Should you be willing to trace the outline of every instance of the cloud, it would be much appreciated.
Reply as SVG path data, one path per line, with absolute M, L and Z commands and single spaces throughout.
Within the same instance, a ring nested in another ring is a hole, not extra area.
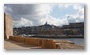
M 73 4 L 72 7 L 73 5 L 73 10 L 74 8 L 77 12 L 74 14 L 66 14 L 66 16 L 69 22 L 79 22 L 77 21 L 82 22 L 84 22 L 84 5 L 78 4 Z
M 64 7 L 62 8 L 70 8 L 68 7 L 72 6 L 72 4 L 59 4 L 58 7 L 60 8 Z
M 84 4 L 58 4 L 58 7 L 61 9 L 71 9 L 72 7 L 73 11 L 77 11 L 75 13 L 71 14 L 66 13 L 65 16 L 66 17 L 68 22 L 70 23 L 79 22 L 84 22 Z M 64 17 L 64 19 L 65 19 L 65 18 Z
M 22 19 L 18 21 L 13 21 L 14 23 L 14 27 L 23 27 L 24 25 L 24 27 L 28 26 L 32 26 L 33 25 L 32 21 L 28 20 L 24 18 L 20 18 Z
M 60 26 L 65 25 L 66 25 L 70 22 L 74 22 L 83 21 L 84 17 L 84 8 L 80 6 L 82 5 L 78 5 L 66 4 L 5 4 L 4 7 L 4 12 L 12 16 L 13 18 L 14 27 L 18 27 L 29 26 L 35 26 L 42 25 L 47 21 L 49 24 L 54 25 Z M 68 13 L 65 15 L 64 16 L 66 17 L 62 18 L 57 18 L 52 16 L 51 13 L 52 11 L 53 13 L 53 8 L 55 8 L 55 6 L 59 6 L 57 7 L 61 8 L 65 7 L 63 8 L 65 9 L 69 8 L 74 7 L 72 8 L 78 11 L 74 14 L 68 14 Z
M 68 23 L 67 19 L 63 19 L 57 18 L 50 16 L 48 16 L 44 19 L 39 20 L 42 22 L 40 23 L 45 23 L 47 20 L 48 24 L 52 25 L 61 26 L 65 24 L 67 25 Z
M 51 11 L 52 11 L 52 7 L 53 5 L 52 4 L 5 4 L 5 6 L 4 6 L 4 12 L 7 13 L 13 17 L 13 20 L 14 20 L 14 27 L 16 27 L 16 26 L 19 27 L 19 26 L 25 26 L 25 25 L 28 26 L 29 23 L 27 23 L 28 20 L 28 22 L 31 21 L 33 23 L 33 25 L 41 25 L 43 22 L 40 22 L 41 19 L 43 20 L 46 19 L 46 16 L 50 15 Z M 18 22 L 19 24 L 17 24 Z M 46 21 L 45 22 L 46 22 Z M 26 23 L 25 22 L 26 22 Z M 25 24 L 24 24 L 25 23 Z

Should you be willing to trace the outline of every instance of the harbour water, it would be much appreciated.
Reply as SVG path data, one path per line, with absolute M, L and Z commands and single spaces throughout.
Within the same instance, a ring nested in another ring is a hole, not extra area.
M 49 38 L 47 39 L 59 40 L 68 40 L 74 42 L 76 44 L 84 46 L 84 38 Z

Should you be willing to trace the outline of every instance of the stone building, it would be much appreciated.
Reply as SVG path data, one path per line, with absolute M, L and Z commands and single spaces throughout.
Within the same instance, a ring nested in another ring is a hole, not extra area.
M 9 39 L 9 36 L 13 36 L 13 22 L 12 17 L 4 13 L 4 39 Z

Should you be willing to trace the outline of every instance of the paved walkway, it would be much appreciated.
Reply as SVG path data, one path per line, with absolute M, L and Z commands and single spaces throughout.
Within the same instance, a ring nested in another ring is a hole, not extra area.
M 13 41 L 9 40 L 5 40 L 4 43 L 4 49 L 41 49 L 41 47 L 39 46 L 28 45 L 23 43 Z M 62 49 L 84 49 L 84 46 L 77 45 L 73 44 L 68 44 L 62 43 L 61 48 Z
M 19 43 L 14 41 L 6 40 L 4 42 L 4 49 L 40 49 L 40 46 L 36 46 L 28 45 L 21 43 Z

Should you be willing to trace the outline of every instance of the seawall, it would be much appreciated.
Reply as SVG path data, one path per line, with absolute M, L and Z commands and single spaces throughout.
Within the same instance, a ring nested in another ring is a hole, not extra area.
M 10 40 L 14 41 L 19 42 L 30 45 L 41 46 L 42 49 L 83 49 L 85 47 L 78 45 L 77 45 L 70 41 L 66 40 L 58 40 L 60 41 L 47 39 L 39 38 L 29 38 L 18 36 L 9 36 L 9 40 Z

